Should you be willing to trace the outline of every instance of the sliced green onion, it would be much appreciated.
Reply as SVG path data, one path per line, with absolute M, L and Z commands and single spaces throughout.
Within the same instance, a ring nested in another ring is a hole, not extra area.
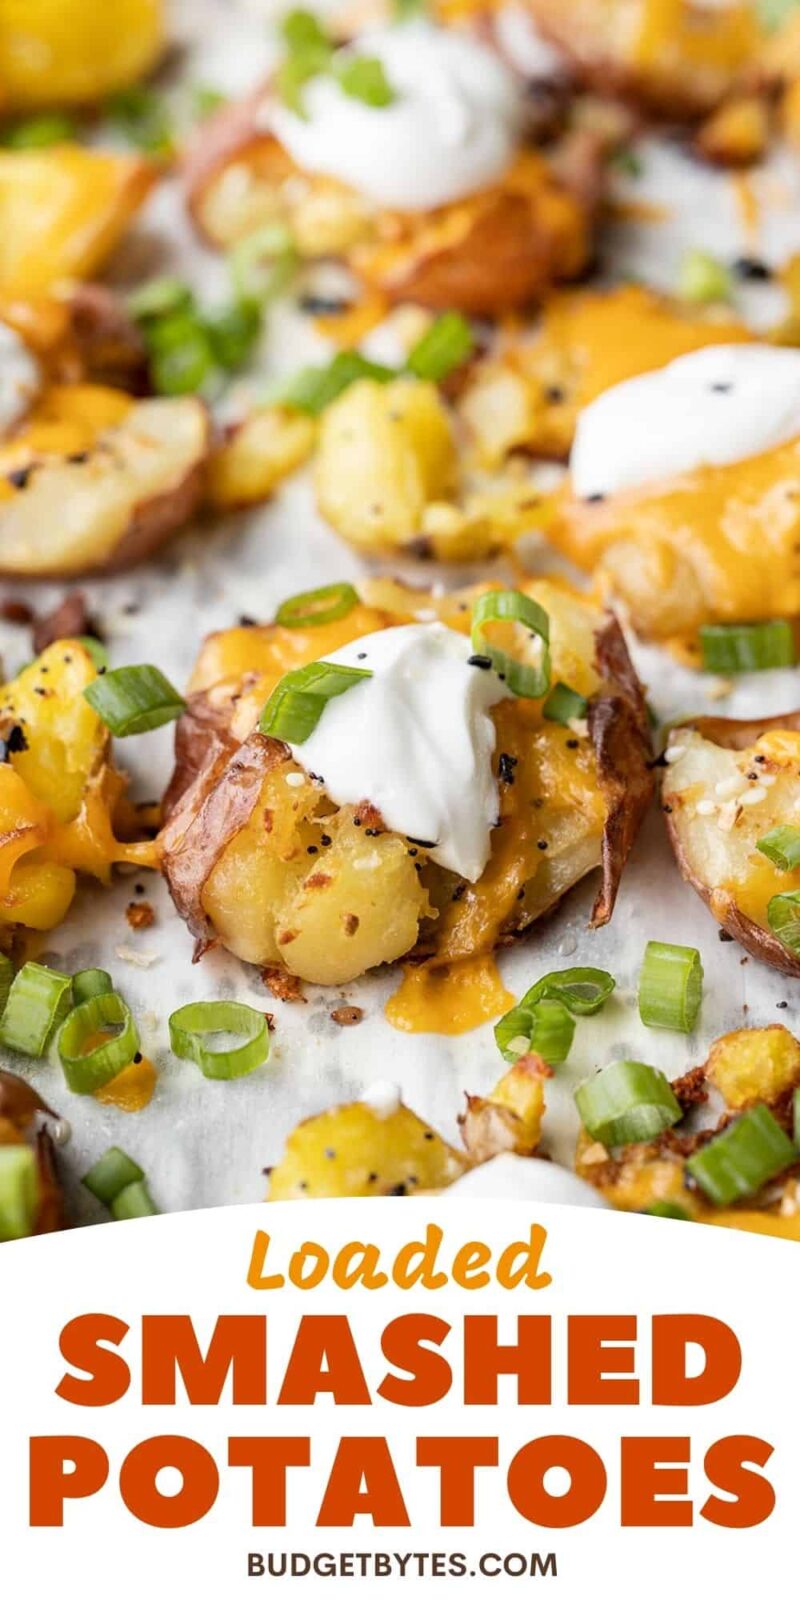
M 71 977 L 34 962 L 27 962 L 16 975 L 11 985 L 4 1013 L 0 1022 L 0 1043 L 13 1050 L 32 1057 L 42 1057 L 54 1029 L 71 1005 Z
M 784 946 L 795 955 L 800 955 L 800 891 L 787 891 L 775 895 L 769 900 L 767 908 L 767 918 L 770 929 Z
M 112 733 L 119 737 L 125 737 L 154 729 L 178 718 L 185 708 L 185 702 L 157 667 L 150 664 L 117 668 L 102 675 L 87 685 L 83 692 L 85 698 Z
M 731 297 L 732 285 L 731 273 L 725 265 L 709 253 L 699 249 L 691 249 L 685 253 L 680 267 L 678 283 L 678 293 L 681 299 L 690 303 L 700 304 L 729 301 Z
M 253 299 L 240 299 L 232 305 L 217 312 L 205 319 L 205 326 L 215 360 L 225 371 L 234 371 L 245 363 L 251 354 L 262 330 L 262 308 Z
M 285 46 L 293 55 L 316 49 L 320 51 L 331 51 L 332 45 L 317 15 L 308 8 L 294 8 L 281 19 L 280 32 Z
M 134 321 L 146 323 L 167 317 L 179 312 L 191 311 L 194 307 L 194 297 L 189 285 L 177 277 L 164 275 L 149 281 L 129 295 L 127 301 L 127 310 Z
M 344 582 L 327 585 L 317 589 L 303 592 L 289 598 L 280 605 L 275 616 L 275 623 L 290 628 L 304 628 L 323 625 L 339 620 L 348 615 L 359 604 L 359 597 L 353 585 Z
M 371 671 L 323 661 L 310 664 L 286 675 L 276 687 L 263 709 L 258 727 L 262 734 L 296 744 L 302 744 L 313 733 L 329 701 L 353 688 L 358 682 L 372 677 Z
M 560 1000 L 545 998 L 534 1005 L 529 1014 L 531 1025 L 528 1048 L 542 1057 L 547 1064 L 557 1065 L 566 1061 L 573 1041 L 576 1024 L 574 1018 Z
M 655 1202 L 646 1208 L 644 1214 L 651 1216 L 691 1222 L 692 1219 L 688 1211 L 676 1202 L 664 1200 Z
M 798 6 L 798 0 L 757 0 L 757 10 L 759 21 L 766 32 L 773 32 L 781 28 Z
M 125 1221 L 159 1214 L 158 1209 L 153 1201 L 145 1180 L 140 1180 L 128 1184 L 111 1202 L 110 1207 L 112 1218 L 116 1221 Z
M 545 1055 L 539 1045 L 533 1043 L 533 1030 L 535 1014 L 544 1000 L 556 1002 L 572 1016 L 593 1015 L 601 1009 L 615 987 L 615 981 L 611 975 L 601 969 L 578 967 L 547 974 L 528 990 L 522 1000 L 497 1023 L 494 1030 L 495 1041 L 505 1060 L 512 1062 L 521 1054 L 532 1048 Z M 551 1064 L 555 1058 L 544 1056 Z
M 168 1019 L 172 1051 L 181 1058 L 196 1062 L 207 1079 L 228 1080 L 249 1074 L 268 1059 L 270 1048 L 269 1030 L 264 1014 L 242 1003 L 233 1001 L 193 1002 L 174 1012 Z M 213 1049 L 206 1042 L 208 1035 L 230 1034 L 242 1036 L 242 1044 L 226 1049 Z
M 757 842 L 757 849 L 782 871 L 790 871 L 800 867 L 800 828 L 789 826 L 777 826 Z
M 280 64 L 275 79 L 277 91 L 286 105 L 302 118 L 305 114 L 302 92 L 306 84 L 314 77 L 329 70 L 332 62 L 333 46 L 318 19 L 311 11 L 297 9 L 287 14 L 281 25 L 281 31 L 287 51 L 286 59 Z
M 90 635 L 77 636 L 77 642 L 81 644 L 89 655 L 94 665 L 98 671 L 105 671 L 109 661 L 108 651 L 100 640 Z
M 77 126 L 73 119 L 64 114 L 50 113 L 30 118 L 17 123 L 4 133 L 1 142 L 7 148 L 18 150 L 42 149 L 66 142 L 74 142 L 77 138 Z
M 343 61 L 336 66 L 336 79 L 341 89 L 348 97 L 357 99 L 371 108 L 381 109 L 394 102 L 397 96 L 388 79 L 382 61 L 376 57 L 357 55 Z
M 98 994 L 84 1001 L 70 1012 L 58 1032 L 57 1047 L 67 1083 L 72 1092 L 80 1094 L 92 1093 L 111 1081 L 132 1062 L 139 1050 L 139 1034 L 129 1008 L 119 995 L 113 992 Z M 86 1047 L 96 1034 L 104 1035 L 112 1029 L 118 1030 L 91 1048 Z
M 471 640 L 474 652 L 489 657 L 496 671 L 516 696 L 537 699 L 546 694 L 550 686 L 549 619 L 547 612 L 535 601 L 515 590 L 489 591 L 478 598 L 473 609 Z M 537 665 L 525 664 L 490 642 L 486 630 L 492 622 L 517 623 L 540 641 L 540 659 Z
M 28 1145 L 2 1145 L 0 1149 L 0 1243 L 28 1237 L 33 1233 L 39 1202 L 39 1176 L 35 1153 Z
M 610 1147 L 653 1139 L 680 1120 L 683 1112 L 665 1075 L 659 1070 L 643 1063 L 631 1061 L 620 1061 L 611 1064 L 580 1086 L 575 1095 L 575 1102 L 582 1121 L 591 1137 Z
M 290 231 L 285 225 L 273 223 L 263 226 L 241 239 L 230 252 L 228 262 L 234 289 L 240 300 L 257 302 L 263 306 L 286 289 L 297 267 L 298 259 L 296 248 Z
M 143 1179 L 145 1175 L 137 1163 L 118 1147 L 111 1147 L 99 1159 L 85 1175 L 82 1180 L 84 1186 L 100 1201 L 108 1207 L 126 1187 Z
M 648 941 L 639 978 L 638 1001 L 640 1018 L 646 1026 L 690 1033 L 694 1028 L 702 1001 L 703 971 L 700 955 L 696 949 L 657 941 Z
M 302 369 L 287 381 L 272 388 L 266 398 L 269 403 L 280 404 L 315 416 L 319 415 L 349 387 L 358 380 L 365 379 L 383 383 L 391 381 L 397 375 L 393 369 L 370 361 L 355 350 L 346 350 L 338 353 L 327 366 L 313 366 Z
M 726 1129 L 688 1159 L 687 1169 L 704 1193 L 715 1205 L 726 1206 L 755 1194 L 770 1180 L 798 1159 L 797 1149 L 765 1105 L 757 1105 L 744 1113 Z
M 700 636 L 703 670 L 711 672 L 731 675 L 751 671 L 759 671 L 793 665 L 795 661 L 795 649 L 793 632 L 789 621 L 777 619 L 769 622 L 735 625 L 707 625 L 700 628 Z
M 608 164 L 620 174 L 633 178 L 642 176 L 644 169 L 644 164 L 639 153 L 629 146 L 618 149 L 612 152 L 608 159 Z
M 113 983 L 109 974 L 102 969 L 84 969 L 75 974 L 72 979 L 72 993 L 73 1003 L 76 1007 L 87 1000 L 113 991 Z
M 220 90 L 211 85 L 197 84 L 192 88 L 192 107 L 194 116 L 197 121 L 205 121 L 224 105 L 228 103 L 228 97 Z
M 439 383 L 464 362 L 472 353 L 474 346 L 472 331 L 466 319 L 457 312 L 447 312 L 437 318 L 411 351 L 407 360 L 407 369 L 421 380 Z
M 567 726 L 573 721 L 586 719 L 589 701 L 562 682 L 556 682 L 542 707 L 542 714 L 545 719 Z
M 181 312 L 153 322 L 148 332 L 148 342 L 150 349 L 150 375 L 154 390 L 161 396 L 177 396 L 197 393 L 207 382 L 214 372 L 214 356 L 210 335 L 199 317 L 195 313 Z
M 14 977 L 14 966 L 9 957 L 4 954 L 0 954 L 0 1015 L 2 1015 L 6 1005 Z
M 170 157 L 174 150 L 174 135 L 172 125 L 164 99 L 154 91 L 142 85 L 138 85 L 119 91 L 107 102 L 106 113 L 122 134 L 136 147 L 154 156 Z

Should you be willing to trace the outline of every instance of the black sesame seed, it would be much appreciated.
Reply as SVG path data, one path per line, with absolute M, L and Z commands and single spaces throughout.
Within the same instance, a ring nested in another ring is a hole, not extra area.
M 408 856 L 412 858 L 417 856 L 418 852 L 416 848 L 412 848 L 407 851 Z
M 571 749 L 575 749 L 579 748 L 579 740 L 573 737 L 566 741 L 566 748 Z
M 326 1158 L 331 1160 L 335 1159 L 336 1153 L 333 1148 L 329 1147 L 325 1149 L 324 1154 Z
M 331 836 L 327 834 L 322 834 L 320 837 L 320 841 L 323 846 L 326 847 L 330 846 L 332 842 Z
M 363 660 L 367 659 L 367 652 L 359 652 L 357 655 L 357 660 Z
M 7 480 L 11 486 L 21 489 L 26 487 L 30 479 L 33 469 L 32 464 L 31 465 L 15 469 L 7 474 Z
M 773 274 L 772 270 L 766 262 L 755 257 L 743 256 L 733 262 L 732 269 L 737 276 L 745 281 L 763 282 L 772 280 Z
M 425 1141 L 432 1141 L 435 1137 L 434 1133 L 430 1130 L 426 1130 L 423 1136 Z
M 238 619 L 238 626 L 245 628 L 249 628 L 257 626 L 255 619 L 246 614 L 241 614 Z
M 722 394 L 727 394 L 731 393 L 734 387 L 732 383 L 722 382 L 717 382 L 710 385 L 711 392 Z
M 307 847 L 307 854 L 312 855 L 318 853 L 318 847 L 312 844 Z
M 490 657 L 480 654 L 473 654 L 467 659 L 467 664 L 473 666 L 480 668 L 482 670 L 489 670 L 492 665 L 492 661 Z
M 67 458 L 68 463 L 77 465 L 84 464 L 88 461 L 90 457 L 88 451 L 80 451 L 69 455 Z
M 336 316 L 344 314 L 351 308 L 351 302 L 341 297 L 327 296 L 310 292 L 301 296 L 298 301 L 299 309 L 305 314 L 312 316 Z
M 788 1009 L 788 1001 L 784 1000 L 777 1003 L 777 1009 Z
M 602 503 L 606 497 L 604 493 L 596 492 L 585 497 L 588 503 Z
M 15 725 L 11 730 L 6 741 L 8 751 L 11 753 L 19 753 L 28 749 L 28 742 L 21 726 Z
M 537 848 L 541 851 L 546 851 L 548 848 L 548 841 L 544 840 L 538 840 L 537 843 Z
M 466 891 L 466 884 L 462 882 L 457 885 L 452 894 L 452 901 L 457 902 L 462 899 Z
M 510 786 L 513 785 L 515 777 L 514 770 L 518 762 L 518 758 L 504 752 L 499 756 L 498 769 L 498 775 L 501 782 Z
M 138 1065 L 142 1060 L 142 1052 L 137 1051 L 133 1058 L 133 1062 Z
M 548 403 L 556 405 L 564 403 L 565 397 L 565 392 L 563 388 L 557 385 L 553 385 L 546 388 L 545 393 L 545 397 Z

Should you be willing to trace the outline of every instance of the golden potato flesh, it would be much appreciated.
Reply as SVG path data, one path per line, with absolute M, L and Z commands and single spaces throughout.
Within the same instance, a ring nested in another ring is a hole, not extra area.
M 534 338 L 524 343 L 516 341 L 500 353 L 478 363 L 457 408 L 480 458 L 489 466 L 498 465 L 511 450 L 522 448 L 546 457 L 566 459 L 573 440 L 578 413 L 607 389 L 707 345 L 749 342 L 752 334 L 728 314 L 695 314 L 641 285 L 627 284 L 608 291 L 566 290 L 548 300 Z
M 325 411 L 321 421 L 315 471 L 317 502 L 321 513 L 344 538 L 359 547 L 377 549 L 410 543 L 420 532 L 423 511 L 428 502 L 445 497 L 455 485 L 457 472 L 456 446 L 450 419 L 434 385 L 400 378 L 386 385 L 365 379 L 353 385 Z
M 714 1043 L 706 1064 L 707 1074 L 730 1108 L 738 1109 L 754 1101 L 772 1103 L 800 1084 L 800 1042 L 785 1028 L 778 1024 L 766 1028 L 741 1030 L 725 1035 Z
M 447 1144 L 433 1129 L 402 1104 L 386 1113 L 360 1101 L 325 1112 L 298 1125 L 288 1138 L 284 1156 L 270 1174 L 269 1200 L 409 1194 L 445 1188 L 464 1172 L 470 1163 L 462 1153 Z
M 113 92 L 136 82 L 155 66 L 165 42 L 165 0 L 90 0 L 0 0 L 0 79 L 7 102 L 12 110 L 97 103 Z
M 604 94 L 615 88 L 640 100 L 658 113 L 673 117 L 701 115 L 711 109 L 732 90 L 751 64 L 762 40 L 755 7 L 743 2 L 722 6 L 701 4 L 696 0 L 530 0 L 532 15 L 544 34 L 561 48 L 576 68 Z
M 65 280 L 91 278 L 102 270 L 155 181 L 155 168 L 138 156 L 112 153 L 65 144 L 41 150 L 0 150 L 0 294 L 29 298 L 45 294 Z
M 791 729 L 769 728 L 757 738 L 757 725 L 735 743 L 737 724 L 719 719 L 719 742 L 688 726 L 671 732 L 662 797 L 670 836 L 682 874 L 704 899 L 717 920 L 756 956 L 796 976 L 800 968 L 797 955 L 780 942 L 769 926 L 768 905 L 773 896 L 800 889 L 800 869 L 782 870 L 757 848 L 758 842 L 778 826 L 796 827 L 800 808 L 800 734 Z
M 233 428 L 214 450 L 210 459 L 207 490 L 212 504 L 221 509 L 241 507 L 267 499 L 284 478 L 306 462 L 313 449 L 316 438 L 316 426 L 311 417 L 277 407 L 271 407 L 255 413 Z
M 203 947 L 217 939 L 243 959 L 259 965 L 281 964 L 293 976 L 324 984 L 338 984 L 408 954 L 439 967 L 490 951 L 529 925 L 585 874 L 603 864 L 604 887 L 595 908 L 595 922 L 607 920 L 627 851 L 652 791 L 640 694 L 618 631 L 591 607 L 554 583 L 539 581 L 527 587 L 550 616 L 553 679 L 568 683 L 590 702 L 588 721 L 567 727 L 543 718 L 541 702 L 513 698 L 496 706 L 495 770 L 514 774 L 498 782 L 500 821 L 492 833 L 490 861 L 477 883 L 463 882 L 431 860 L 424 846 L 388 830 L 369 804 L 339 807 L 300 768 L 284 744 L 253 731 L 267 697 L 287 671 L 327 655 L 349 641 L 416 617 L 438 615 L 463 633 L 469 631 L 472 594 L 437 597 L 382 580 L 364 586 L 376 604 L 359 604 L 340 620 L 317 627 L 236 629 L 208 640 L 193 678 L 190 704 L 176 735 L 177 764 L 166 802 L 167 822 L 160 839 L 163 869 L 179 910 Z
M 201 496 L 203 467 L 208 449 L 209 425 L 205 407 L 192 397 L 134 402 L 117 391 L 83 385 L 48 390 L 24 427 L 0 451 L 0 571 L 20 577 L 60 576 L 129 565 L 153 551 L 173 529 L 187 520 Z

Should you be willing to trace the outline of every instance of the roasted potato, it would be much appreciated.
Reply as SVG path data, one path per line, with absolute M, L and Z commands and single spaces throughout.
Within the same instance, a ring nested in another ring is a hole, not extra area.
M 19 1204 L 12 1216 L 6 1207 L 0 1220 L 0 1241 L 56 1231 L 64 1225 L 63 1198 L 57 1172 L 54 1143 L 47 1125 L 47 1118 L 55 1118 L 54 1113 L 26 1081 L 9 1072 L 0 1071 L 0 1162 L 6 1159 L 6 1153 L 17 1152 L 22 1163 Z
M 270 1172 L 268 1200 L 415 1194 L 446 1189 L 464 1173 L 504 1152 L 533 1156 L 539 1144 L 544 1110 L 544 1086 L 551 1071 L 538 1056 L 529 1055 L 514 1063 L 487 1097 L 467 1096 L 467 1109 L 459 1121 L 466 1154 L 444 1141 L 436 1131 L 405 1106 L 390 1085 L 381 1085 L 370 1099 L 342 1105 L 301 1122 L 289 1136 L 282 1159 Z
M 287 670 L 322 657 L 351 640 L 402 622 L 438 617 L 465 633 L 470 626 L 469 598 L 455 594 L 442 599 L 385 582 L 363 587 L 361 603 L 339 621 L 316 627 L 235 629 L 207 640 L 190 686 L 189 708 L 177 727 L 175 772 L 165 800 L 166 825 L 159 840 L 164 873 L 178 909 L 203 948 L 216 940 L 255 965 L 281 966 L 300 979 L 336 985 L 404 955 L 440 967 L 484 953 L 522 933 L 586 874 L 602 864 L 603 880 L 591 920 L 598 926 L 610 918 L 620 875 L 652 790 L 644 703 L 617 624 L 563 589 L 544 581 L 526 589 L 549 612 L 554 675 L 588 699 L 587 722 L 571 728 L 542 719 L 540 702 L 507 699 L 494 708 L 498 761 L 502 752 L 515 781 L 500 783 L 500 816 L 488 865 L 476 884 L 460 880 L 432 862 L 426 850 L 375 824 L 362 828 L 359 807 L 334 805 L 292 758 L 287 746 L 254 730 L 263 704 Z
M 0 448 L 0 574 L 36 578 L 115 570 L 145 559 L 174 529 L 189 519 L 202 494 L 204 465 L 209 447 L 209 423 L 205 406 L 194 398 L 134 402 L 120 391 L 78 384 L 47 389 L 21 429 Z
M 393 302 L 411 301 L 435 309 L 459 309 L 472 314 L 494 314 L 538 300 L 552 285 L 578 276 L 588 262 L 592 210 L 533 150 L 521 153 L 501 180 L 465 200 L 425 213 L 378 211 L 350 188 L 329 178 L 300 172 L 277 139 L 260 125 L 259 112 L 266 90 L 222 111 L 202 129 L 186 161 L 187 202 L 196 225 L 208 241 L 225 250 L 268 222 L 285 224 L 300 256 L 309 259 L 333 255 L 345 258 L 369 290 L 379 291 Z
M 577 75 L 603 93 L 616 92 L 671 120 L 692 119 L 709 113 L 747 77 L 763 39 L 754 6 L 743 0 L 726 6 L 706 5 L 693 0 L 529 0 L 532 15 L 543 35 L 563 51 Z
M 505 348 L 475 363 L 456 408 L 481 461 L 490 468 L 499 465 L 511 451 L 522 449 L 540 457 L 565 460 L 572 445 L 578 413 L 606 389 L 707 345 L 745 342 L 753 338 L 749 331 L 719 307 L 700 315 L 641 285 L 627 284 L 607 291 L 587 290 L 564 291 L 548 299 L 533 340 L 508 340 Z
M 143 158 L 65 144 L 41 150 L 0 150 L 0 296 L 27 299 L 44 296 L 65 280 L 90 278 L 102 270 L 155 181 L 156 169 Z
M 209 463 L 207 494 L 212 504 L 221 510 L 241 508 L 267 499 L 282 480 L 306 462 L 314 448 L 317 432 L 314 420 L 307 415 L 276 406 L 257 411 L 229 428 L 224 437 L 213 449 Z
M 576 1171 L 618 1209 L 640 1211 L 673 1207 L 686 1219 L 800 1240 L 800 1204 L 797 1197 L 800 1156 L 793 1161 L 791 1142 L 787 1141 L 788 1164 L 760 1189 L 729 1206 L 714 1204 L 691 1171 L 690 1158 L 726 1129 L 736 1114 L 758 1106 L 766 1107 L 784 1132 L 792 1133 L 792 1095 L 800 1080 L 800 1043 L 781 1025 L 741 1030 L 723 1036 L 713 1044 L 706 1062 L 671 1084 L 682 1111 L 682 1121 L 655 1140 L 609 1149 L 582 1129 L 577 1144 Z M 710 1089 L 717 1091 L 726 1106 L 715 1126 L 706 1115 L 699 1124 L 693 1111 L 707 1103 Z
M 119 0 L 111 7 L 103 0 L 72 0 L 68 6 L 61 0 L 0 0 L 0 80 L 6 105 L 13 110 L 95 104 L 113 92 L 133 84 L 152 69 L 160 56 L 165 40 L 164 0 Z
M 800 713 L 752 722 L 703 717 L 672 730 L 667 748 L 662 802 L 671 843 L 683 876 L 702 897 L 718 922 L 753 955 L 791 976 L 800 976 L 800 941 L 791 944 L 791 928 L 783 941 L 773 929 L 772 898 L 800 889 L 800 869 L 783 870 L 756 847 L 776 826 L 796 827 L 800 809 Z
M 0 930 L 9 938 L 17 928 L 47 931 L 64 920 L 75 891 L 78 871 L 108 883 L 113 862 L 153 863 L 151 845 L 121 843 L 115 836 L 114 825 L 127 826 L 122 804 L 126 780 L 111 765 L 109 732 L 83 697 L 83 690 L 98 675 L 92 656 L 80 640 L 68 639 L 54 643 L 0 691 L 0 737 L 5 758 L 0 768 Z

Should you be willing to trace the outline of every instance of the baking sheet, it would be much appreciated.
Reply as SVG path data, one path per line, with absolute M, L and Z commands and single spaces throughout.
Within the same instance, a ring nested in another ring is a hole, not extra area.
M 69 970 L 95 965 L 107 967 L 137 1015 L 144 1048 L 159 1068 L 157 1091 L 147 1109 L 135 1116 L 68 1093 L 57 1063 L 32 1066 L 15 1057 L 7 1065 L 26 1074 L 72 1127 L 64 1161 L 73 1211 L 84 1222 L 104 1216 L 77 1179 L 109 1144 L 120 1144 L 144 1166 L 163 1211 L 258 1200 L 265 1192 L 263 1168 L 278 1159 L 285 1136 L 300 1118 L 357 1095 L 378 1078 L 398 1081 L 406 1101 L 452 1138 L 463 1090 L 486 1091 L 501 1069 L 490 1025 L 456 1038 L 398 1033 L 384 1020 L 383 1003 L 398 983 L 398 973 L 372 975 L 337 991 L 307 988 L 305 1005 L 273 1001 L 257 972 L 216 950 L 192 967 L 192 940 L 154 874 L 133 874 L 106 892 L 91 883 L 81 888 L 66 924 L 51 936 L 40 958 Z M 716 925 L 676 872 L 658 811 L 653 809 L 627 868 L 612 925 L 594 934 L 586 929 L 596 882 L 581 886 L 540 929 L 498 959 L 504 982 L 517 996 L 553 966 L 593 963 L 614 972 L 619 988 L 601 1016 L 579 1022 L 571 1057 L 549 1086 L 545 1149 L 570 1164 L 576 1129 L 572 1092 L 589 1071 L 619 1056 L 648 1060 L 674 1076 L 704 1058 L 711 1039 L 733 1026 L 794 1020 L 795 992 L 788 980 L 750 960 L 736 944 L 720 943 Z M 159 559 L 122 578 L 82 585 L 107 637 L 113 665 L 154 660 L 178 686 L 185 685 L 202 636 L 245 615 L 267 620 L 284 597 L 308 587 L 373 571 L 316 516 L 309 484 L 302 475 L 286 485 L 270 505 L 236 518 L 201 523 L 173 541 Z M 776 264 L 800 248 L 800 162 L 780 151 L 746 184 L 693 163 L 673 142 L 649 140 L 642 146 L 642 176 L 618 180 L 620 200 L 637 204 L 610 229 L 603 247 L 603 271 L 673 288 L 684 248 L 698 245 L 726 259 L 755 254 Z M 268 0 L 185 0 L 174 6 L 174 30 L 183 47 L 182 77 L 234 93 L 261 77 L 270 57 L 267 19 L 279 9 Z M 234 997 L 276 1014 L 271 1061 L 246 1080 L 214 1084 L 169 1052 L 166 1018 L 180 1003 L 208 997 Z M 661 652 L 635 647 L 636 661 L 658 715 L 674 716 L 705 708 L 743 716 L 791 709 L 800 702 L 798 671 L 763 673 L 740 682 L 723 702 L 713 696 L 718 686 L 679 668 Z M 115 272 L 121 282 L 175 267 L 209 300 L 225 293 L 223 265 L 199 248 L 185 221 L 178 182 L 169 179 L 151 199 Z M 652 937 L 698 946 L 707 976 L 700 1025 L 694 1038 L 642 1028 L 633 1002 L 643 945 Z M 290 306 L 275 312 L 254 368 L 254 384 L 320 353 L 303 315 Z M 171 769 L 172 728 L 119 745 L 118 760 L 132 772 L 135 798 L 160 795 Z M 778 290 L 770 286 L 742 289 L 738 308 L 759 328 L 775 319 Z M 135 883 L 143 883 L 157 916 L 153 928 L 134 934 L 124 917 Z M 0 647 L 8 676 L 30 655 L 26 631 L 2 625 Z M 383 567 L 418 583 L 463 581 L 465 573 L 391 563 Z M 46 610 L 63 596 L 64 586 L 5 588 Z M 343 1000 L 364 1008 L 363 1023 L 344 1030 L 329 1015 Z

